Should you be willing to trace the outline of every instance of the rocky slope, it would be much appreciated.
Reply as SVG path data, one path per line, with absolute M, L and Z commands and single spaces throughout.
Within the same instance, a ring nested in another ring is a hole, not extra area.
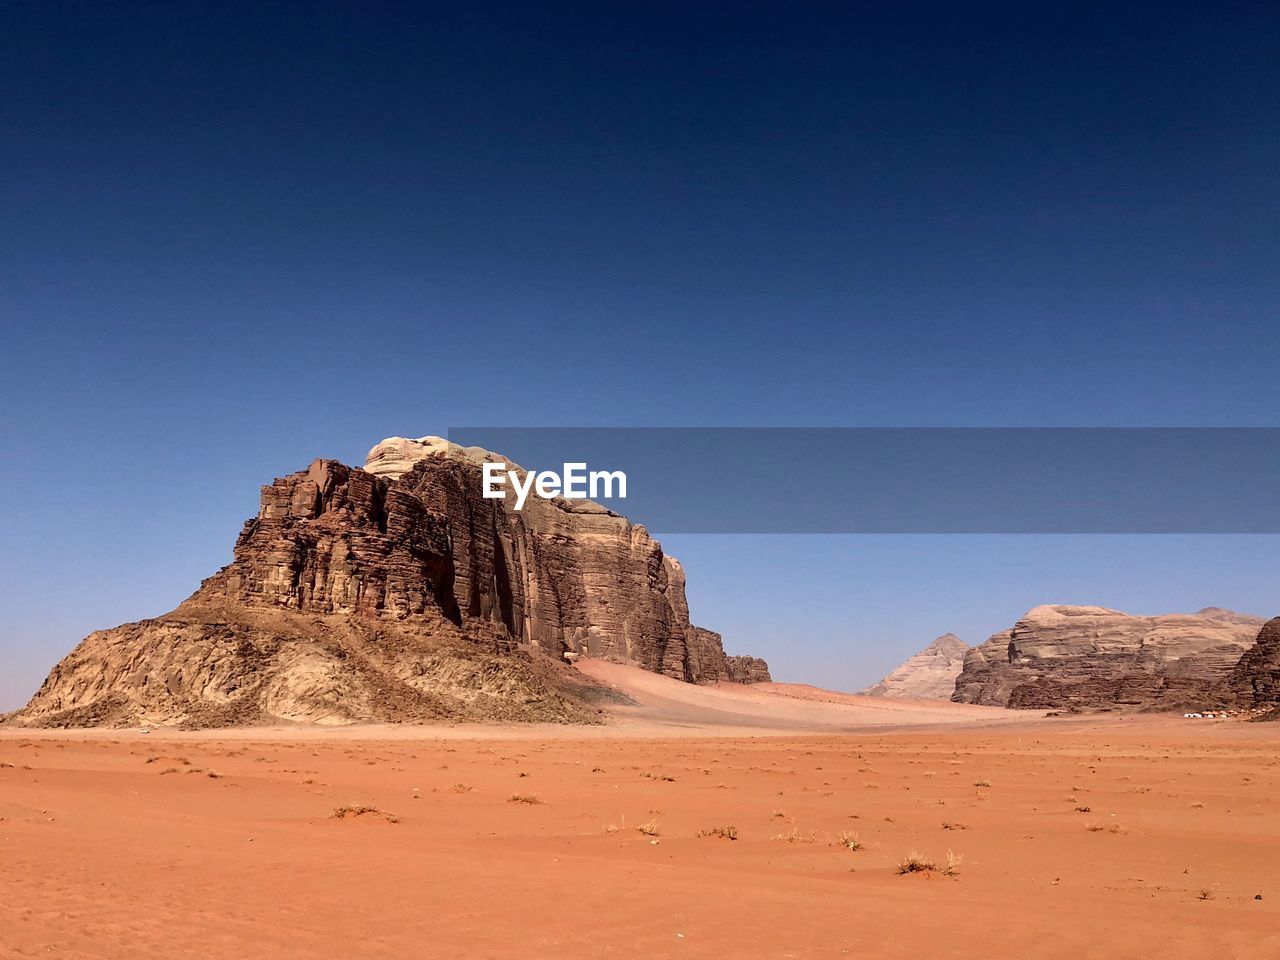
M 482 499 L 480 462 L 498 457 L 433 439 L 393 438 L 374 447 L 363 470 L 325 459 L 263 488 L 259 514 L 244 524 L 232 561 L 169 615 L 92 634 L 57 666 L 27 707 L 6 718 L 9 723 L 40 725 L 171 723 L 200 726 L 285 720 L 324 723 L 422 720 L 436 718 L 581 721 L 594 719 L 608 691 L 587 681 L 564 661 L 579 656 L 610 658 L 690 682 L 769 680 L 767 664 L 754 658 L 725 656 L 719 635 L 690 624 L 682 569 L 644 529 L 594 503 L 530 498 L 520 513 L 506 501 Z
M 902 698 L 950 700 L 955 690 L 957 678 L 961 671 L 965 655 L 970 647 L 953 634 L 948 633 L 937 638 L 927 647 L 896 668 L 875 685 L 861 692 L 867 695 Z
M 1231 691 L 1235 696 L 1237 705 L 1245 708 L 1274 707 L 1280 706 L 1280 617 L 1276 617 L 1266 623 L 1258 633 L 1253 646 L 1243 655 L 1233 671 L 1230 684 Z
M 1223 700 L 1236 663 L 1253 643 L 1262 619 L 1211 607 L 1195 613 L 1140 617 L 1097 606 L 1039 606 L 1028 612 L 1011 630 L 1000 632 L 967 653 L 952 697 L 953 701 L 1034 709 L 1173 709 L 1205 707 Z

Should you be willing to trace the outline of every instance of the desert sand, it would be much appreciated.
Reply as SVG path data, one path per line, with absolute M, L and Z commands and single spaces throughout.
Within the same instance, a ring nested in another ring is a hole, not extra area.
M 854 697 L 786 684 L 698 688 L 623 667 L 592 662 L 593 674 L 626 690 L 632 701 L 602 726 L 394 726 L 177 732 L 0 730 L 0 956 L 85 958 L 736 957 L 1273 958 L 1280 950 L 1280 727 L 1159 717 L 1064 719 L 971 706 Z M 902 875 L 898 864 L 915 852 L 938 869 Z

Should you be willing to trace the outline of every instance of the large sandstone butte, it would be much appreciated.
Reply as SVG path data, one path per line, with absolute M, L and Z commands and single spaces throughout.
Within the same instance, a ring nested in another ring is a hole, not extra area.
M 725 656 L 719 635 L 690 624 L 682 567 L 641 527 L 593 502 L 530 498 L 519 513 L 506 501 L 481 498 L 481 462 L 496 456 L 431 438 L 391 438 L 372 448 L 364 470 L 323 459 L 262 489 L 260 513 L 243 526 L 232 561 L 169 615 L 94 633 L 57 665 L 28 705 L 5 719 L 12 724 L 48 726 L 155 724 L 213 726 L 284 721 L 335 723 L 461 719 L 592 721 L 611 692 L 588 681 L 564 661 L 579 656 L 608 658 L 693 683 L 768 681 L 767 664 L 754 658 Z
M 950 632 L 938 637 L 924 649 L 893 670 L 875 685 L 863 691 L 865 695 L 901 698 L 951 700 L 969 646 Z
M 1029 709 L 1098 710 L 1102 709 L 1151 710 L 1206 707 L 1230 698 L 1228 686 L 1237 663 L 1253 643 L 1262 619 L 1217 608 L 1206 608 L 1196 613 L 1142 617 L 1093 606 L 1036 606 L 1010 630 L 1003 631 L 967 652 L 952 700 Z
M 1254 645 L 1241 657 L 1232 674 L 1230 686 L 1238 705 L 1247 708 L 1280 707 L 1280 616 L 1266 622 L 1258 633 Z M 1270 719 L 1280 719 L 1280 713 L 1273 710 Z

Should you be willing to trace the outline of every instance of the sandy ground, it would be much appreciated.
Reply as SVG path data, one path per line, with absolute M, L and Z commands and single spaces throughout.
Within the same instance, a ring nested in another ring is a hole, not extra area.
M 1157 719 L 1054 720 L 939 704 L 892 704 L 782 685 L 744 691 L 677 689 L 623 672 L 608 677 L 627 686 L 636 702 L 607 728 L 388 728 L 253 730 L 233 733 L 0 731 L 0 957 L 187 958 L 802 958 L 813 957 L 1219 958 L 1280 957 L 1280 726 Z M 949 853 L 962 858 L 956 871 L 898 875 L 897 866 L 913 850 L 945 867 Z M 369 806 L 380 812 L 333 817 L 342 805 Z M 702 833 L 733 827 L 737 840 Z

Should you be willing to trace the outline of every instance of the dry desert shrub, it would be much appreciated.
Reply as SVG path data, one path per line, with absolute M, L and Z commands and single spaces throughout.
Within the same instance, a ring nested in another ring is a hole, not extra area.
M 512 794 L 507 802 L 534 805 L 543 803 L 538 796 L 534 794 Z
M 939 873 L 947 877 L 957 877 L 960 865 L 963 861 L 963 856 L 948 849 L 946 856 L 946 866 L 940 869 L 935 862 L 921 854 L 914 851 L 910 853 L 898 864 L 897 871 L 899 875 L 915 873 Z
M 368 815 L 380 816 L 384 818 L 390 823 L 399 823 L 399 818 L 393 814 L 376 807 L 362 804 L 346 804 L 334 808 L 330 818 L 342 819 L 355 818 Z
M 913 851 L 901 860 L 897 867 L 898 874 L 903 875 L 913 873 L 933 872 L 937 870 L 936 864 L 919 853 Z
M 856 832 L 845 830 L 841 830 L 837 837 L 836 843 L 840 846 L 855 852 L 861 849 L 863 845 L 858 834 Z
M 733 841 L 738 839 L 738 832 L 736 826 L 728 825 L 699 830 L 695 836 L 702 837 L 717 837 Z
M 659 836 L 660 832 L 658 821 L 650 821 L 639 825 L 635 828 L 645 836 L 655 837 Z

